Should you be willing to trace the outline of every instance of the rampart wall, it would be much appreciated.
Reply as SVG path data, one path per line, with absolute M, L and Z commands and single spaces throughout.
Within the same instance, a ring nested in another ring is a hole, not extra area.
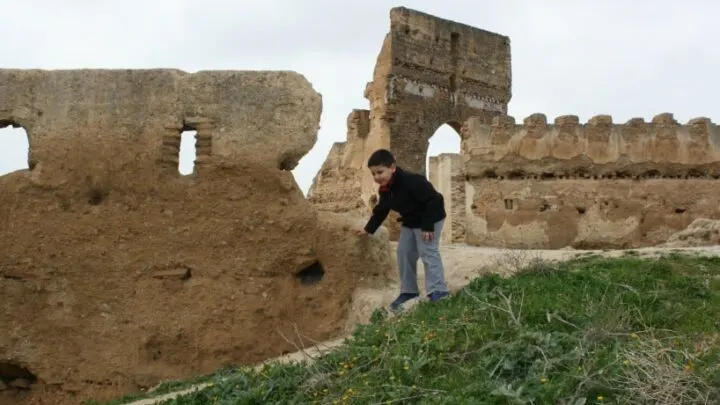
M 707 118 L 696 118 L 683 125 L 676 121 L 670 113 L 656 115 L 649 123 L 638 117 L 623 124 L 614 124 L 610 116 L 600 114 L 582 125 L 576 116 L 561 116 L 550 125 L 543 114 L 532 114 L 519 126 L 511 116 L 495 117 L 490 125 L 481 118 L 467 120 L 462 129 L 462 155 L 466 179 L 466 203 L 456 198 L 451 204 L 466 206 L 466 242 L 474 245 L 512 247 L 557 248 L 568 246 L 579 248 L 627 248 L 654 245 L 664 242 L 672 234 L 685 228 L 696 218 L 720 219 L 718 180 L 720 176 L 720 129 Z

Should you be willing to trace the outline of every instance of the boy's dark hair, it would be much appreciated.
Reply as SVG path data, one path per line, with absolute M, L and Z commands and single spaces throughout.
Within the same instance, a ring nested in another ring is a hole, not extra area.
M 368 167 L 375 166 L 381 166 L 390 167 L 395 161 L 393 154 L 389 151 L 385 149 L 378 149 L 369 157 L 367 165 Z

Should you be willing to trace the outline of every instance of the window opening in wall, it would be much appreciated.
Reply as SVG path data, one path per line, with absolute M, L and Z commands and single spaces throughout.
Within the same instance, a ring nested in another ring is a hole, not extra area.
M 452 154 L 459 154 L 461 150 L 461 139 L 457 131 L 449 124 L 445 124 L 438 128 L 429 140 L 428 149 L 425 162 L 426 168 L 425 174 L 428 179 L 430 179 L 430 157 L 432 157 L 447 153 Z
M 181 133 L 179 153 L 178 170 L 181 175 L 188 175 L 194 172 L 195 161 L 197 156 L 196 145 L 196 137 L 197 131 L 193 130 L 188 130 Z
M 29 140 L 26 131 L 21 127 L 13 127 L 12 123 L 0 121 L 0 175 L 4 175 L 16 171 L 29 169 L 28 157 L 29 155 Z

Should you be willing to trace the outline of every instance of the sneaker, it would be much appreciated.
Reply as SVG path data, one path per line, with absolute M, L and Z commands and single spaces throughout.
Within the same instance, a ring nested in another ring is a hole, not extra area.
M 435 291 L 429 294 L 428 293 L 428 297 L 431 302 L 435 302 L 439 300 L 448 296 L 449 296 L 449 292 L 445 291 Z
M 402 293 L 390 304 L 390 308 L 394 311 L 397 310 L 406 302 L 416 298 L 420 295 L 416 293 Z

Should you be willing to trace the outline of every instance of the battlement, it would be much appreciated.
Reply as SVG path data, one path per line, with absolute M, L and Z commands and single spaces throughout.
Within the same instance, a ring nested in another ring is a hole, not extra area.
M 551 125 L 544 114 L 536 113 L 525 118 L 520 126 L 512 116 L 498 116 L 493 118 L 491 124 L 484 124 L 482 118 L 471 118 L 462 127 L 462 146 L 468 177 L 513 179 L 530 178 L 546 179 L 559 178 L 700 178 L 705 177 L 720 178 L 720 128 L 707 117 L 694 118 L 681 125 L 671 113 L 658 114 L 648 123 L 642 118 L 634 118 L 622 124 L 615 124 L 610 115 L 598 115 L 581 124 L 577 116 L 567 115 L 556 117 Z

